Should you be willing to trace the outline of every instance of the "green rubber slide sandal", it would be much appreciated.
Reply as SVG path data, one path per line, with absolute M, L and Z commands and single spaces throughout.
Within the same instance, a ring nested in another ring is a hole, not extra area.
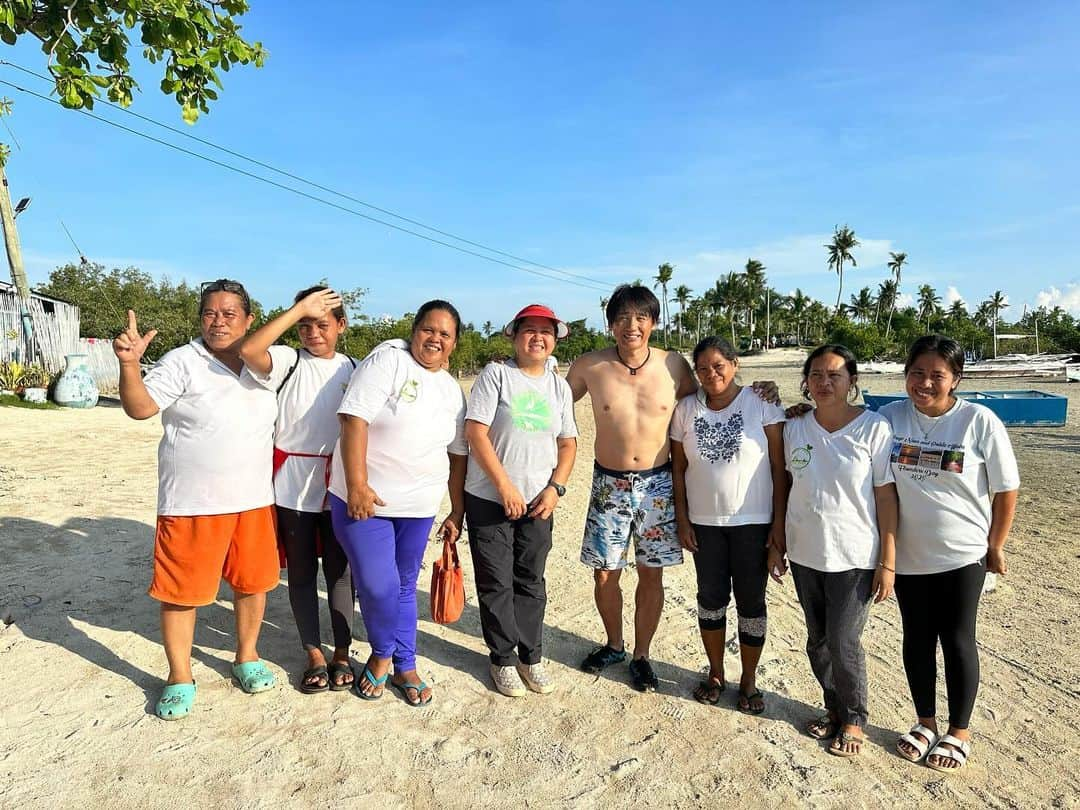
M 265 691 L 275 686 L 276 680 L 273 674 L 262 660 L 232 664 L 232 672 L 245 693 L 253 694 Z
M 195 682 L 184 684 L 169 684 L 165 686 L 156 704 L 155 711 L 158 717 L 168 721 L 181 719 L 188 716 L 192 710 L 196 693 Z

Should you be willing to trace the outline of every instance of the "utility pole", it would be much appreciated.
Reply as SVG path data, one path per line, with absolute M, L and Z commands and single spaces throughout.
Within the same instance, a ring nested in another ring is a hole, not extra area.
M 770 346 L 771 334 L 771 289 L 767 288 L 766 294 L 767 310 L 767 324 L 765 348 L 767 352 Z
M 21 256 L 21 250 L 15 223 L 15 217 L 12 207 L 7 178 L 2 164 L 0 164 L 0 218 L 11 275 L 20 303 L 20 311 L 25 339 L 27 356 L 24 360 L 29 360 L 33 344 L 33 327 L 29 309 L 30 291 Z

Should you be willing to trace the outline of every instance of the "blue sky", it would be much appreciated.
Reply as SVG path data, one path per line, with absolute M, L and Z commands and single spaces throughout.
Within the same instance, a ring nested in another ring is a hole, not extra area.
M 1080 127 L 1080 6 L 1074 3 L 763 4 L 756 9 L 712 2 L 669 4 L 320 3 L 318 14 L 297 14 L 306 4 L 256 0 L 243 29 L 271 51 L 266 67 L 228 72 L 220 102 L 190 132 L 436 227 L 593 280 L 585 287 L 539 278 L 434 245 L 246 179 L 0 86 L 17 104 L 9 124 L 21 143 L 7 167 L 14 197 L 34 197 L 19 225 L 30 281 L 42 282 L 54 266 L 77 258 L 59 223 L 62 218 L 90 259 L 197 282 L 225 275 L 241 279 L 266 306 L 287 303 L 295 290 L 324 276 L 337 286 L 370 288 L 364 312 L 401 314 L 431 297 L 450 298 L 468 321 L 501 323 L 531 300 L 549 303 L 564 317 L 599 324 L 600 300 L 618 281 L 652 277 L 661 261 L 676 265 L 675 280 L 699 293 L 752 256 L 764 262 L 771 285 L 785 294 L 798 287 L 830 304 L 836 297 L 836 277 L 826 269 L 823 245 L 836 224 L 850 223 L 863 243 L 845 280 L 844 296 L 885 279 L 889 250 L 908 252 L 903 292 L 931 282 L 947 302 L 957 294 L 973 306 L 999 288 L 1008 294 L 1016 318 L 1023 304 L 1059 303 L 1080 315 L 1080 167 L 1076 134 Z M 135 111 L 183 127 L 177 105 L 157 91 L 160 73 L 140 67 Z M 44 57 L 30 42 L 0 49 L 0 57 L 41 71 Z M 0 77 L 39 90 L 46 86 L 0 65 Z M 99 105 L 99 114 L 150 132 L 152 127 Z

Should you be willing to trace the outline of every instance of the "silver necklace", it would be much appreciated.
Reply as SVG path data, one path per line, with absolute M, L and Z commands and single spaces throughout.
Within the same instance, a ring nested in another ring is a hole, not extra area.
M 914 415 L 916 424 L 922 434 L 924 441 L 927 441 L 931 435 L 941 423 L 942 418 L 945 414 L 938 417 L 926 417 L 932 420 L 932 423 L 928 429 L 923 421 L 923 416 L 914 405 L 913 403 L 910 403 L 912 411 Z

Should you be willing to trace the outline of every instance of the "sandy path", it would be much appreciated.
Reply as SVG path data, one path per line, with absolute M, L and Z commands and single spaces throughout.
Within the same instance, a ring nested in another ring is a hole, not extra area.
M 510 701 L 491 690 L 471 581 L 465 617 L 453 626 L 439 627 L 425 617 L 433 543 L 421 579 L 420 667 L 437 688 L 433 706 L 416 711 L 391 695 L 373 704 L 344 693 L 303 696 L 293 686 L 302 661 L 284 588 L 272 594 L 260 651 L 282 679 L 278 689 L 246 697 L 229 679 L 233 627 L 227 598 L 200 612 L 194 658 L 200 697 L 192 719 L 167 725 L 151 715 L 165 661 L 158 640 L 156 604 L 145 595 L 152 548 L 157 420 L 135 424 L 115 408 L 57 412 L 0 409 L 0 669 L 0 806 L 276 807 L 349 800 L 366 807 L 554 806 L 559 807 L 876 806 L 936 804 L 997 807 L 1080 806 L 1077 770 L 1080 648 L 1073 635 L 1080 606 L 1079 555 L 1072 534 L 1080 515 L 1080 385 L 1038 384 L 1039 389 L 1071 395 L 1069 425 L 1060 429 L 1013 429 L 1024 482 L 1010 556 L 1011 573 L 983 603 L 980 628 L 983 676 L 973 727 L 976 735 L 972 764 L 964 775 L 948 778 L 902 761 L 891 752 L 896 733 L 913 719 L 900 658 L 900 620 L 894 601 L 875 608 L 865 636 L 871 683 L 870 745 L 858 761 L 838 760 L 799 732 L 821 699 L 803 653 L 804 628 L 792 585 L 769 588 L 770 630 L 759 681 L 769 702 L 765 717 L 750 718 L 733 711 L 738 656 L 729 657 L 726 701 L 718 708 L 700 706 L 687 696 L 704 662 L 696 629 L 692 564 L 683 565 L 668 576 L 667 609 L 653 649 L 662 691 L 647 697 L 631 690 L 625 668 L 599 678 L 581 674 L 576 665 L 600 635 L 588 572 L 576 561 L 591 464 L 591 416 L 587 400 L 577 406 L 582 439 L 577 467 L 557 515 L 556 544 L 548 565 L 549 603 L 545 651 L 560 682 L 555 695 Z M 788 402 L 797 398 L 797 373 L 787 356 L 747 362 L 746 378 L 776 378 Z M 866 379 L 875 391 L 901 390 L 898 376 Z M 353 656 L 367 656 L 361 625 Z

